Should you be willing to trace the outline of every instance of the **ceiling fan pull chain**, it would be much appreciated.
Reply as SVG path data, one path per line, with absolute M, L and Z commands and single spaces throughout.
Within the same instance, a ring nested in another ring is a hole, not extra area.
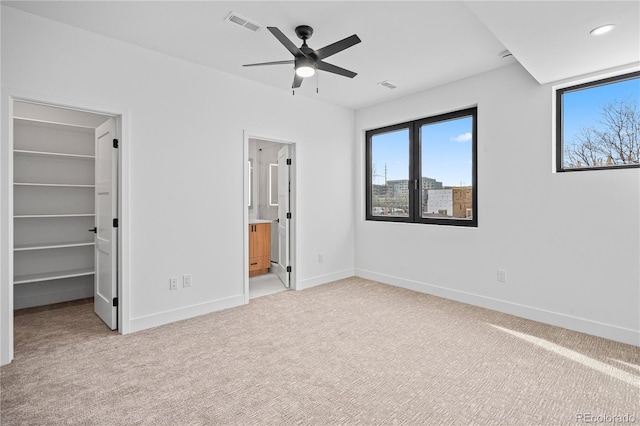
M 316 72 L 316 92 L 318 95 L 319 91 L 319 72 Z

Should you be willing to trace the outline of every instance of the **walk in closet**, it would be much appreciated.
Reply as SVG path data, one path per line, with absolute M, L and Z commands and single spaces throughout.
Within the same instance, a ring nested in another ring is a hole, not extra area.
M 95 128 L 110 117 L 96 114 L 24 102 L 15 102 L 13 127 L 14 219 L 14 309 L 37 306 L 85 298 L 94 296 L 95 268 Z

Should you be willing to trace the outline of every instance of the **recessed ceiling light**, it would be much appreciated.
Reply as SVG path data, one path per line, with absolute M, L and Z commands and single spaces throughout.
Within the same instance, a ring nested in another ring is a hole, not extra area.
M 591 35 L 596 36 L 602 35 L 607 33 L 614 29 L 616 25 L 612 24 L 608 24 L 597 27 L 590 32 Z

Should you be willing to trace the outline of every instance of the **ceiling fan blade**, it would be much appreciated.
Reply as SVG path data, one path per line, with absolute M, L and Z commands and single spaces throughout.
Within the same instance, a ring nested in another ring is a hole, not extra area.
M 294 74 L 294 79 L 292 85 L 292 87 L 293 89 L 298 88 L 300 87 L 304 78 L 299 76 L 296 74 Z
M 355 34 L 351 36 L 339 41 L 332 44 L 326 46 L 315 51 L 315 53 L 318 57 L 318 59 L 326 58 L 350 47 L 361 42 L 358 36 Z
M 356 77 L 357 73 L 348 70 L 319 60 L 316 64 L 317 69 L 351 78 Z
M 245 67 L 258 66 L 269 65 L 273 65 L 290 64 L 294 64 L 294 60 L 288 60 L 284 61 L 278 61 L 261 63 L 245 64 L 242 66 Z
M 304 53 L 292 42 L 276 27 L 266 27 L 295 57 L 301 57 L 299 56 L 305 57 Z

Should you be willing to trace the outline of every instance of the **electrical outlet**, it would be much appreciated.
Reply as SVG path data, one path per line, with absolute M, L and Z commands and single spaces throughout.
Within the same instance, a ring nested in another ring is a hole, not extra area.
M 177 290 L 178 288 L 178 279 L 177 277 L 173 277 L 169 279 L 170 283 L 170 290 Z
M 324 262 L 324 253 L 319 253 L 318 256 L 318 262 L 320 263 Z
M 506 283 L 507 281 L 507 274 L 506 270 L 500 270 L 500 268 L 497 272 L 497 280 L 500 282 Z
M 183 276 L 183 287 L 191 287 L 192 283 L 192 275 L 190 274 L 186 274 L 184 275 Z

